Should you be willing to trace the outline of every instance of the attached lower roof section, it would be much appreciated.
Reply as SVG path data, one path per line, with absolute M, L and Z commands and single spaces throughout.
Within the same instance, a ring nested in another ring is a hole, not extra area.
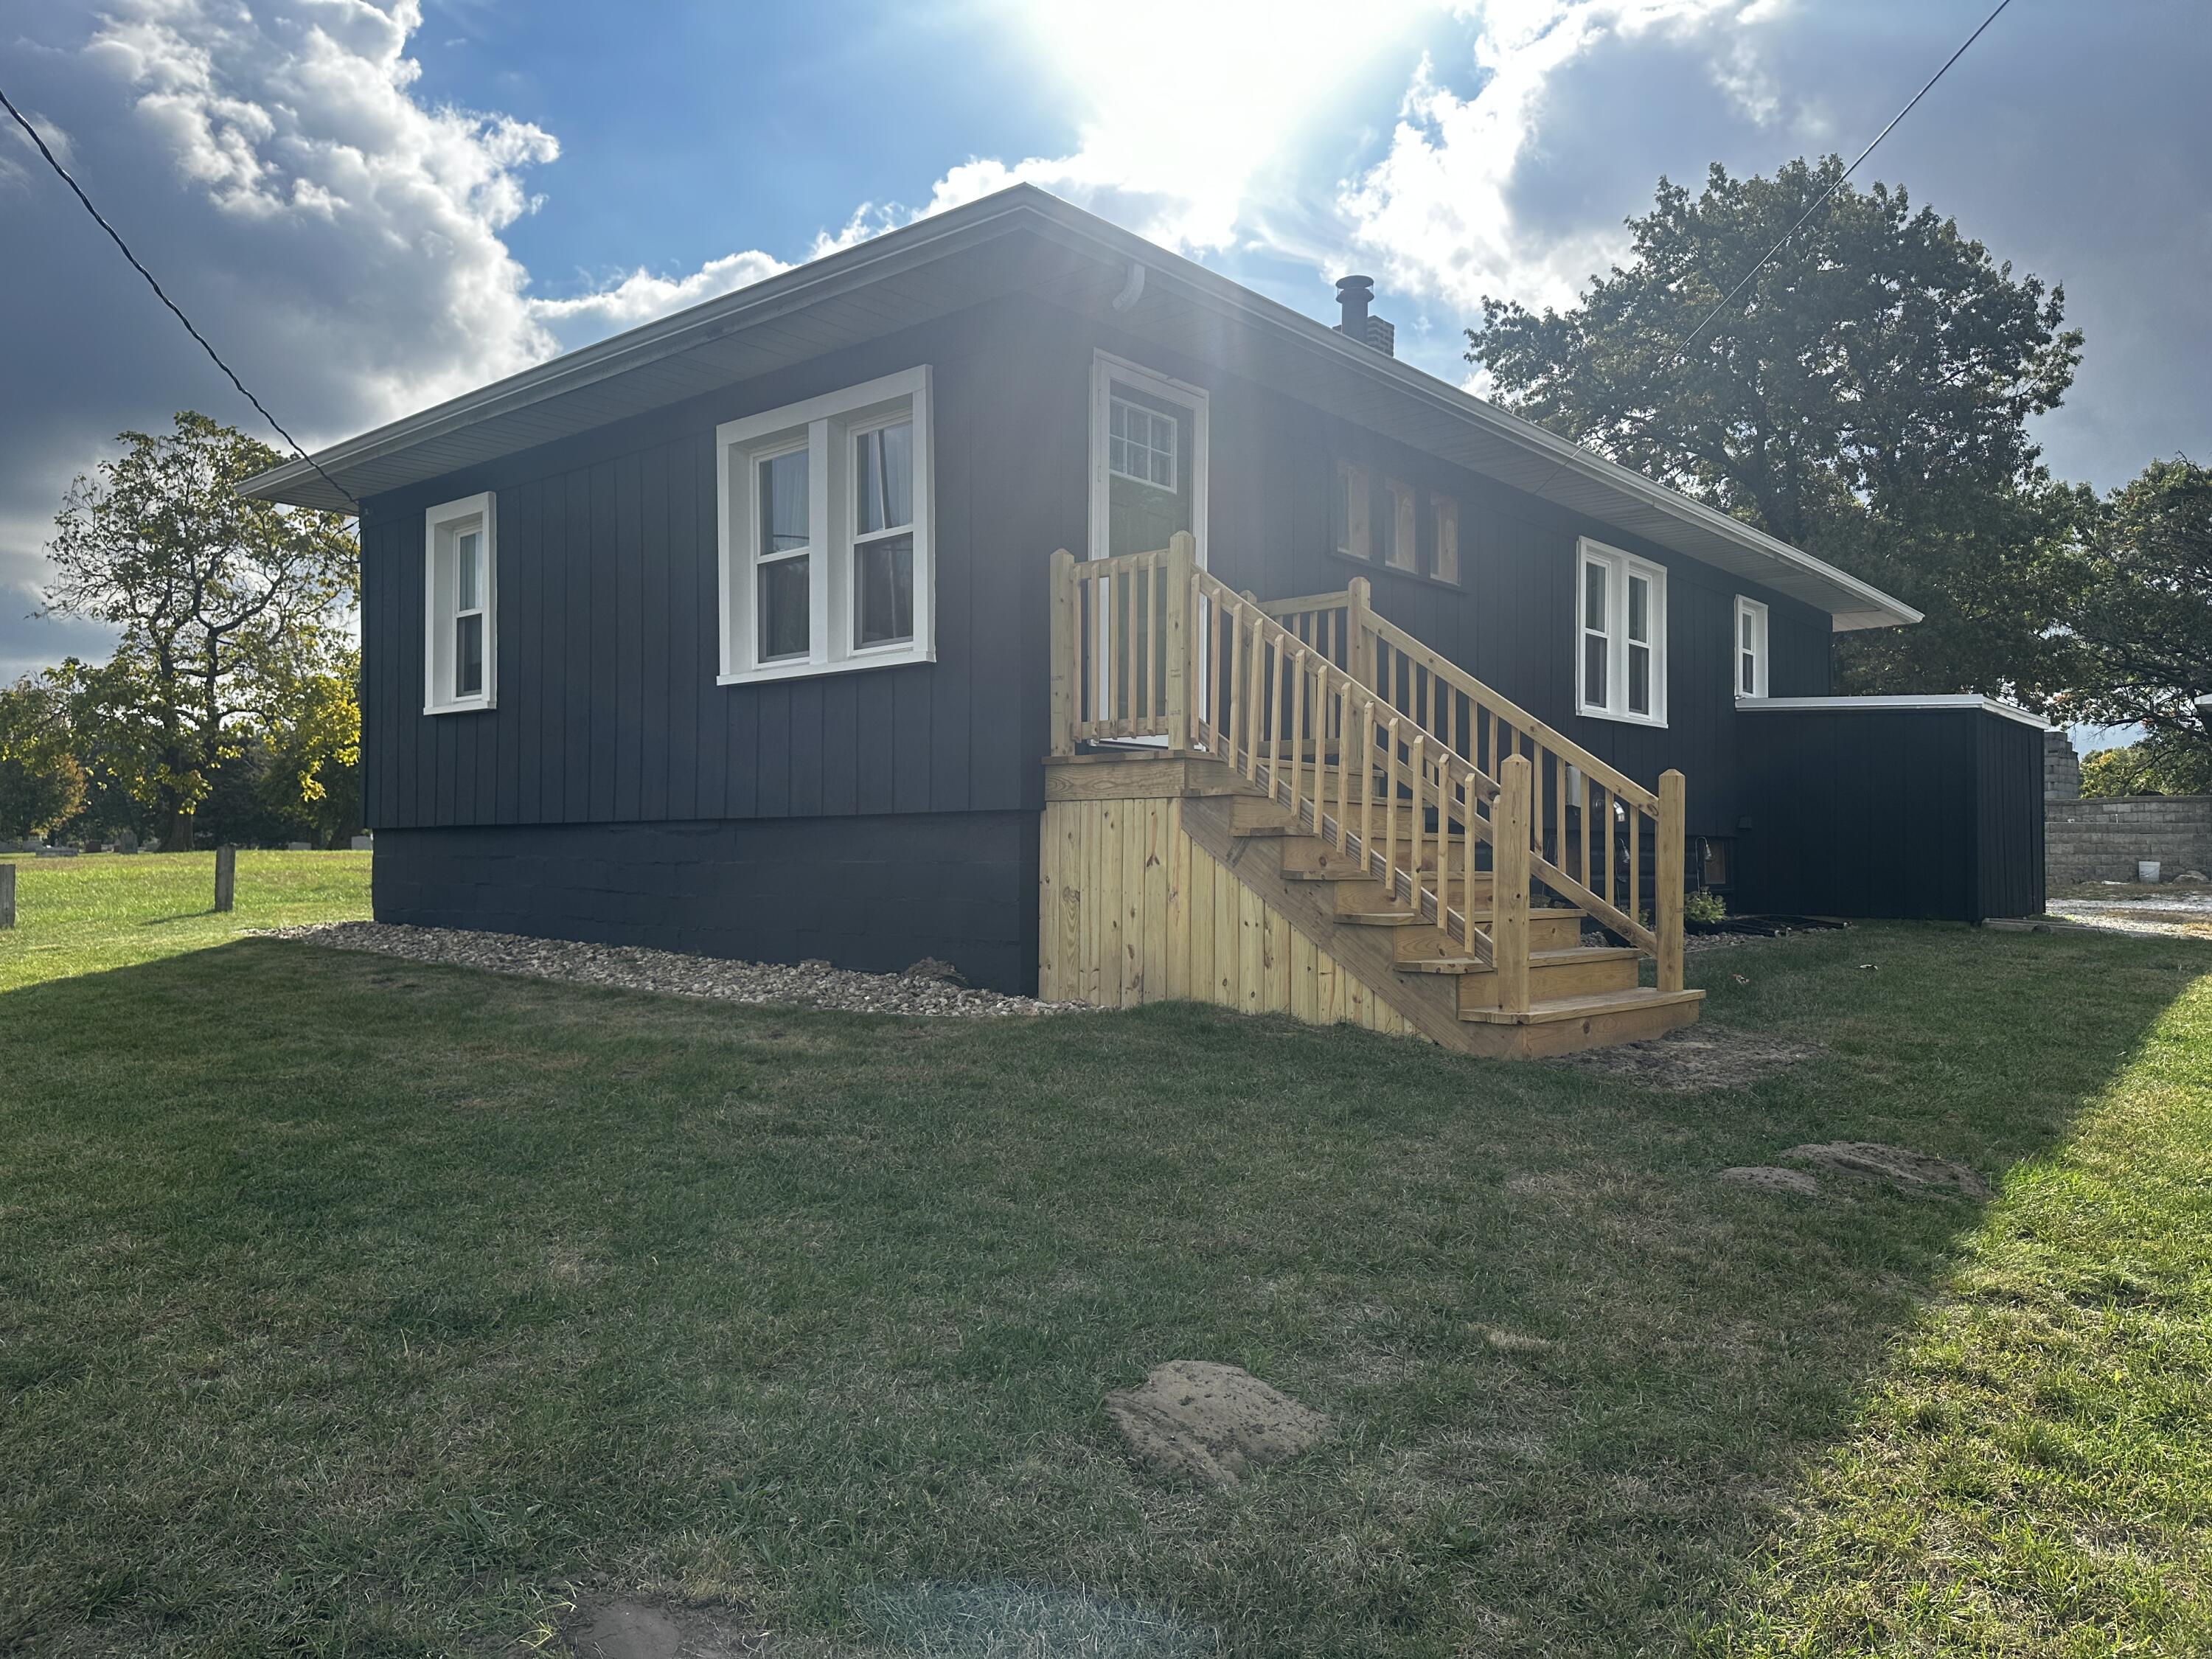
M 1838 631 L 1918 622 L 1920 612 L 1855 577 L 1340 332 L 1030 186 L 1018 185 L 580 349 L 340 444 L 248 480 L 246 495 L 338 512 L 352 510 L 341 489 L 362 499 L 632 416 L 1010 294 L 1031 292 L 1163 346 L 1228 367 L 1239 375 L 1358 425 L 1826 611 Z

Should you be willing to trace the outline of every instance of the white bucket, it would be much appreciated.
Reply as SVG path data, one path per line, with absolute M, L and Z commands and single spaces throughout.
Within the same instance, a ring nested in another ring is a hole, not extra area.
M 2155 884 L 2160 880 L 2161 864 L 2160 860 L 2138 860 L 2137 868 L 2137 881 L 2146 884 Z

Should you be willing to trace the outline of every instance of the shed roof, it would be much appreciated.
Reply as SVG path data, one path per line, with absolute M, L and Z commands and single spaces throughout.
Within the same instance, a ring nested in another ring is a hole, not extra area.
M 1130 334 L 1230 367 L 1239 374 L 1414 447 L 1800 600 L 1830 614 L 1838 631 L 1920 621 L 1914 608 L 1831 565 L 1103 220 L 1030 185 L 1017 185 L 572 352 L 317 453 L 313 465 L 295 459 L 247 481 L 248 495 L 343 512 L 352 506 L 315 467 L 357 499 L 405 487 L 536 445 L 566 437 L 1008 294 L 1029 291 L 1075 309 L 1108 316 Z M 1133 265 L 1145 271 L 1136 301 L 1113 311 L 1131 289 Z

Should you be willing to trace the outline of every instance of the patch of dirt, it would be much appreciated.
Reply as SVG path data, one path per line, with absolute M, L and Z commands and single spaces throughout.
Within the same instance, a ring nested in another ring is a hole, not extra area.
M 1249 1469 L 1285 1461 L 1324 1439 L 1333 1431 L 1329 1419 L 1236 1366 L 1179 1359 L 1155 1368 L 1139 1389 L 1109 1392 L 1104 1409 L 1139 1458 L 1161 1476 L 1190 1475 L 1218 1486 L 1235 1486 Z
M 1979 1173 L 1965 1165 L 1909 1149 L 1874 1143 L 1842 1141 L 1802 1145 L 1790 1148 L 1782 1156 L 1824 1170 L 1887 1182 L 1903 1190 L 1946 1192 L 1978 1200 L 1991 1197 L 1994 1189 Z
M 582 1597 L 562 1624 L 560 1633 L 576 1659 L 744 1659 L 769 1653 L 768 1635 L 738 1620 L 731 1610 L 694 1607 L 645 1599 Z
M 1559 1057 L 1544 1063 L 1627 1080 L 1648 1088 L 1671 1092 L 1743 1088 L 1823 1052 L 1819 1045 L 1797 1042 L 1752 1032 L 1698 1024 L 1656 1039 Z
M 1803 1171 L 1772 1166 L 1735 1166 L 1717 1171 L 1717 1180 L 1759 1191 L 1809 1198 L 1820 1197 L 1821 1189 L 1816 1178 Z

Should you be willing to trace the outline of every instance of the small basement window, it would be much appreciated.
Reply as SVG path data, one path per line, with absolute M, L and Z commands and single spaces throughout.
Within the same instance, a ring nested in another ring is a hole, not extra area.
M 1660 726 L 1666 724 L 1666 572 L 1663 568 L 1584 538 L 1578 544 L 1578 594 L 1576 635 L 1577 699 L 1578 714 Z
M 934 660 L 929 374 L 926 366 L 719 427 L 722 634 L 720 684 L 742 683 Z M 1153 482 L 1155 432 L 1148 422 L 1134 439 L 1117 427 L 1116 456 L 1145 468 L 1144 480 Z
M 1739 595 L 1735 601 L 1735 678 L 1737 696 L 1760 699 L 1769 695 L 1769 609 L 1765 604 Z
M 495 704 L 495 497 L 486 492 L 430 508 L 426 514 L 425 587 L 425 714 L 488 709 Z

